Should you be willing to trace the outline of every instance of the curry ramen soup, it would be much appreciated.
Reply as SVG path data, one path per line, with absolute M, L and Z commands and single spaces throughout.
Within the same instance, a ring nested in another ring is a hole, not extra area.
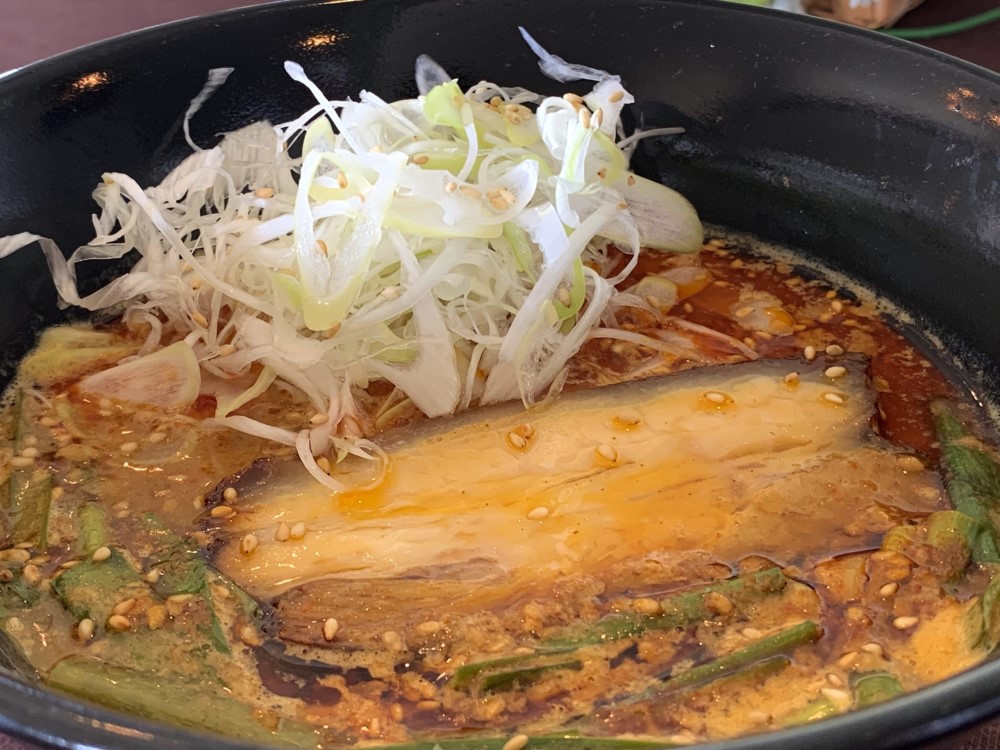
M 0 601 L 5 652 L 20 668 L 54 689 L 146 718 L 256 741 L 304 748 L 403 743 L 411 747 L 656 747 L 684 745 L 796 725 L 868 706 L 948 677 L 983 661 L 1000 639 L 992 577 L 1000 560 L 992 512 L 999 471 L 995 449 L 979 440 L 980 418 L 964 393 L 865 299 L 785 261 L 712 241 L 692 255 L 645 254 L 620 289 L 642 288 L 647 303 L 619 317 L 620 328 L 646 341 L 592 338 L 573 356 L 562 393 L 526 411 L 521 404 L 475 408 L 450 418 L 426 419 L 382 381 L 372 380 L 358 398 L 357 426 L 387 453 L 386 475 L 376 482 L 370 460 L 331 453 L 317 463 L 351 489 L 331 492 L 304 470 L 294 448 L 210 425 L 219 397 L 202 395 L 181 411 L 99 396 L 86 380 L 138 351 L 147 331 L 122 324 L 60 327 L 46 331 L 9 390 L 3 463 L 5 493 Z M 234 413 L 291 429 L 316 417 L 301 392 L 274 384 Z M 670 280 L 676 297 L 657 297 L 658 279 Z

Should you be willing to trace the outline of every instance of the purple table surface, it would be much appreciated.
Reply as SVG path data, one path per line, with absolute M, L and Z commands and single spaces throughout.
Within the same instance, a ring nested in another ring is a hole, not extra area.
M 11 69 L 77 47 L 130 31 L 166 22 L 234 8 L 262 4 L 254 0 L 3 0 L 3 20 L 0 26 L 0 71 Z M 1000 72 L 1000 23 L 959 34 L 926 42 L 928 46 Z M 899 27 L 922 26 L 956 20 L 995 7 L 997 0 L 927 0 L 907 16 L 900 22 Z M 963 740 L 956 740 L 953 750 L 1000 750 L 1000 718 L 983 726 Z M 0 750 L 36 750 L 36 746 L 0 734 Z

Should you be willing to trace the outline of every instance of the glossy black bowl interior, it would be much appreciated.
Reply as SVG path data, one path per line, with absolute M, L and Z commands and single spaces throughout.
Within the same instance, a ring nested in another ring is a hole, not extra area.
M 515 29 L 520 23 L 563 58 L 619 72 L 638 100 L 630 115 L 635 125 L 686 127 L 683 137 L 646 141 L 634 160 L 638 169 L 680 190 L 692 200 L 706 221 L 797 248 L 867 283 L 911 312 L 961 357 L 975 389 L 989 399 L 1000 391 L 1000 77 L 917 47 L 842 26 L 706 0 L 366 0 L 362 2 L 282 2 L 152 29 L 45 61 L 0 79 L 0 236 L 25 229 L 54 237 L 68 250 L 89 237 L 90 192 L 104 171 L 125 171 L 145 184 L 156 182 L 188 152 L 180 132 L 182 115 L 212 67 L 235 67 L 232 77 L 192 121 L 195 141 L 212 145 L 218 133 L 261 119 L 283 120 L 307 108 L 311 97 L 283 73 L 283 60 L 296 59 L 326 92 L 340 97 L 366 87 L 389 99 L 413 95 L 412 66 L 418 53 L 429 53 L 466 85 L 483 78 L 555 93 L 557 85 L 542 77 Z M 726 748 L 812 748 L 897 747 L 926 742 L 1000 711 L 1000 663 L 994 662 L 939 685 L 857 714 L 775 734 L 717 745 Z M 0 673 L 0 728 L 62 747 L 200 748 L 207 739 L 59 698 Z M 24 251 L 0 263 L 0 341 L 7 367 L 32 344 L 38 328 L 60 315 L 41 253 Z M 82 283 L 94 286 L 101 269 L 89 269 Z M 242 747 L 213 739 L 214 747 Z

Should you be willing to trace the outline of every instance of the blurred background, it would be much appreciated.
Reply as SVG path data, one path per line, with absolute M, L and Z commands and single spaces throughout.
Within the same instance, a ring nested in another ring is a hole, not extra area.
M 6 71 L 82 45 L 144 27 L 188 17 L 262 3 L 262 0 L 2 0 L 3 19 L 0 23 L 0 71 Z M 892 33 L 917 35 L 918 42 L 995 70 L 1000 70 L 1000 2 L 996 0 L 729 0 L 746 4 L 804 11 L 867 26 L 893 25 Z

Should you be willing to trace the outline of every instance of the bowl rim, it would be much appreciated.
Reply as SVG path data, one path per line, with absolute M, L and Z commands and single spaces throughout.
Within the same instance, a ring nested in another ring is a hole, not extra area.
M 806 746 L 816 750 L 871 744 L 880 747 L 904 747 L 969 727 L 1000 713 L 1000 694 L 995 690 L 1000 678 L 1000 658 L 991 660 L 940 682 L 880 704 L 815 723 L 700 745 L 705 750 L 782 750 Z M 0 666 L 0 732 L 50 747 L 186 750 L 209 746 L 223 750 L 259 750 L 266 746 L 204 732 L 148 721 L 54 692 Z M 0 73 L 0 96 L 36 87 L 41 81 L 74 74 L 101 56 L 126 53 L 157 42 L 173 41 L 215 25 L 269 16 L 290 16 L 310 8 L 347 3 L 370 6 L 413 5 L 437 0 L 272 0 L 268 2 L 169 21 L 86 44 Z M 882 46 L 898 54 L 922 58 L 951 70 L 957 69 L 1000 88 L 1000 73 L 914 42 L 835 21 L 721 0 L 610 0 L 622 6 L 675 7 L 696 6 L 733 16 L 763 14 L 775 23 L 856 37 L 863 43 Z M 491 0 L 454 0 L 458 4 L 485 3 Z

